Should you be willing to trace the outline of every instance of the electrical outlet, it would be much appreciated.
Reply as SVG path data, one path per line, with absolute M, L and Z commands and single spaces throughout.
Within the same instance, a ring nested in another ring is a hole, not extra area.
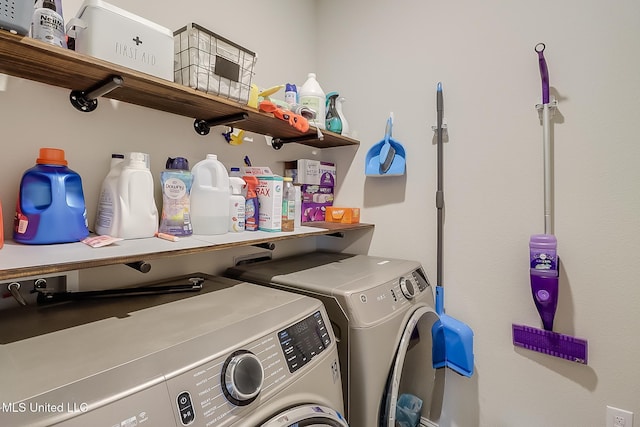
M 628 411 L 621 409 L 609 406 L 607 406 L 606 427 L 633 427 L 633 412 Z

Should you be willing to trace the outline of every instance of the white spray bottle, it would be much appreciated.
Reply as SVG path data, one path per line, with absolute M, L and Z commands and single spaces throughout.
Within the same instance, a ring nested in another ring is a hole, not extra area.
M 229 207 L 229 232 L 241 232 L 245 230 L 245 199 L 242 195 L 242 188 L 247 185 L 241 177 L 230 177 L 229 180 L 231 192 Z

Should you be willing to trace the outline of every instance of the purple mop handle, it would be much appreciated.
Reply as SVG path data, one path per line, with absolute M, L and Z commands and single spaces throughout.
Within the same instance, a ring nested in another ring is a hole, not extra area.
M 543 54 L 545 47 L 544 43 L 538 43 L 534 48 L 538 55 L 540 72 L 542 80 L 542 104 L 549 104 L 549 78 L 547 65 Z

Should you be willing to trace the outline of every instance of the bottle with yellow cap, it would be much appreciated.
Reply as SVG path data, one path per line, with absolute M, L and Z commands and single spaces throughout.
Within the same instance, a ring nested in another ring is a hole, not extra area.
M 27 170 L 21 180 L 19 194 L 17 203 L 13 237 L 15 241 L 27 244 L 50 244 L 82 241 L 89 234 L 87 223 L 85 202 L 81 178 L 77 173 L 67 167 L 67 161 L 63 150 L 55 148 L 41 148 L 35 166 Z
M 281 231 L 285 232 L 290 231 L 294 231 L 295 223 L 295 189 L 291 177 L 283 177 L 283 184 L 284 186 L 283 193 L 282 214 Z

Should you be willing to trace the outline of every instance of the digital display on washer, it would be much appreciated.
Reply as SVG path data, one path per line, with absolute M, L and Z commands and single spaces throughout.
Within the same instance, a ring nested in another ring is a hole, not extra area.
M 315 356 L 320 353 L 331 344 L 331 339 L 320 310 L 312 315 L 302 320 L 279 332 L 278 337 L 290 372 L 293 373 L 307 363 Z

